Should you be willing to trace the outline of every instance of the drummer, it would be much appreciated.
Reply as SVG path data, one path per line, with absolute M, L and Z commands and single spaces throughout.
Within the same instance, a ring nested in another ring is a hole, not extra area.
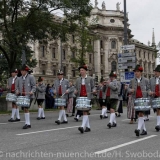
M 54 86 L 54 94 L 55 94 L 57 98 L 61 98 L 66 99 L 66 101 L 68 100 L 69 86 L 69 82 L 66 78 L 65 80 L 63 76 L 63 71 L 59 70 L 57 74 L 58 79 L 56 81 L 55 79 Z M 59 116 L 58 120 L 55 121 L 55 123 L 59 124 L 57 125 L 64 123 L 64 124 L 68 123 L 66 116 L 65 109 L 66 105 L 64 106 L 59 106 L 60 110 L 59 112 Z M 63 121 L 61 122 L 62 117 L 63 117 Z
M 36 90 L 36 83 L 35 79 L 33 75 L 28 74 L 28 71 L 31 69 L 26 65 L 24 64 L 21 69 L 21 74 L 23 75 L 19 78 L 16 89 L 16 93 L 21 96 L 28 96 L 30 99 L 30 106 L 31 104 L 31 103 L 34 97 L 34 94 Z M 30 119 L 29 107 L 22 107 L 22 110 L 24 110 L 25 120 L 25 126 L 24 124 L 23 129 L 26 129 L 31 128 Z
M 16 69 L 15 69 L 11 71 L 11 76 L 8 80 L 7 89 L 8 87 L 9 92 L 15 94 L 15 87 L 16 85 L 14 84 L 17 84 L 19 77 L 17 77 L 18 70 Z M 12 113 L 11 118 L 7 121 L 11 122 L 20 121 L 19 109 L 15 102 L 12 102 Z M 15 113 L 16 115 L 16 119 L 14 119 Z
M 79 67 L 79 69 L 81 77 L 77 78 L 75 86 L 75 93 L 77 96 L 78 97 L 87 97 L 90 101 L 92 97 L 92 93 L 96 93 L 96 91 L 94 87 L 94 82 L 93 78 L 87 75 L 87 71 L 88 69 L 86 65 L 83 65 Z M 81 127 L 78 128 L 78 130 L 82 133 L 86 132 L 90 132 L 91 131 L 89 122 L 88 111 L 83 111 L 83 118 Z
M 142 75 L 143 69 L 140 65 L 136 65 L 135 69 L 133 70 L 135 75 L 135 79 L 134 77 L 130 82 L 128 90 L 130 94 L 131 93 L 132 93 L 133 99 L 140 98 L 147 98 L 149 90 L 149 83 L 148 79 L 143 77 Z M 144 113 L 143 111 L 139 111 L 138 113 L 137 111 L 138 117 L 138 127 L 135 131 L 136 136 L 138 137 L 139 135 L 147 135 L 147 133 L 144 120 Z M 142 130 L 141 134 L 140 134 L 141 128 Z
M 45 119 L 45 117 L 44 110 L 42 105 L 45 99 L 45 95 L 46 87 L 43 83 L 43 79 L 44 78 L 40 77 L 38 79 L 38 84 L 36 84 L 36 99 L 38 106 L 38 115 L 37 120 L 44 119 Z
M 157 65 L 157 66 L 154 71 L 155 77 L 152 77 L 149 82 L 150 89 L 149 96 L 150 94 L 153 98 L 157 98 L 160 97 L 160 79 L 159 81 L 160 75 L 160 65 Z M 153 110 L 157 112 L 157 124 L 155 128 L 157 132 L 158 131 L 160 130 L 160 108 L 155 109 L 157 110 Z

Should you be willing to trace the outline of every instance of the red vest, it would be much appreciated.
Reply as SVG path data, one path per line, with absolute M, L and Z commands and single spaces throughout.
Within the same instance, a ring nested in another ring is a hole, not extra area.
M 25 88 L 23 83 L 22 93 L 23 91 L 22 96 L 25 96 Z
M 108 87 L 106 95 L 106 97 L 110 97 L 110 88 Z
M 81 88 L 80 97 L 87 97 L 86 86 L 85 85 L 81 85 Z
M 12 84 L 11 89 L 11 93 L 15 93 L 15 84 L 16 83 Z
M 102 90 L 100 90 L 99 95 L 100 100 L 102 97 Z
M 62 94 L 62 89 L 60 84 L 59 89 L 58 93 L 59 91 L 59 96 L 63 95 Z
M 143 97 L 142 93 L 141 88 L 140 86 L 137 86 L 136 97 L 137 98 L 142 98 Z
M 159 84 L 156 84 L 155 91 L 155 97 L 160 97 L 159 86 Z

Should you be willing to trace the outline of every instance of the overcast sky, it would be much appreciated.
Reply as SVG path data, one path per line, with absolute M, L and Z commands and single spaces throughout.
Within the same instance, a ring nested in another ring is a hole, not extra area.
M 159 41 L 160 43 L 160 0 L 126 0 L 127 2 L 127 12 L 129 12 L 128 16 L 129 16 L 130 29 L 132 30 L 132 34 L 135 36 L 133 38 L 138 40 L 145 44 L 148 44 L 148 39 L 152 44 L 152 31 L 154 27 L 156 45 Z M 106 9 L 109 10 L 116 10 L 116 3 L 121 1 L 120 10 L 124 10 L 124 0 L 98 0 L 98 6 L 100 9 L 103 1 L 104 1 L 106 5 Z M 91 0 L 91 2 L 94 6 L 95 3 L 95 0 Z

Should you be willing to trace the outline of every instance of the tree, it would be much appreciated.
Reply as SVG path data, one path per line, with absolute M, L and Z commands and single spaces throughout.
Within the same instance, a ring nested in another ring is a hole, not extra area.
M 9 73 L 12 68 L 18 67 L 21 63 L 21 58 L 22 50 L 26 50 L 27 59 L 26 63 L 31 65 L 33 68 L 36 64 L 36 60 L 34 59 L 32 57 L 32 51 L 28 44 L 33 42 L 37 40 L 46 40 L 46 41 L 54 39 L 60 37 L 64 39 L 64 36 L 68 33 L 73 32 L 77 26 L 74 22 L 78 20 L 81 15 L 88 16 L 91 9 L 90 0 L 80 0 L 82 1 L 76 0 L 41 0 L 37 1 L 33 0 L 32 1 L 18 0 L 2 0 L 0 3 L 0 53 L 3 54 L 8 66 Z M 54 21 L 54 17 L 53 12 L 63 10 L 65 16 L 65 20 L 60 24 Z M 33 62 L 30 62 L 31 57 Z

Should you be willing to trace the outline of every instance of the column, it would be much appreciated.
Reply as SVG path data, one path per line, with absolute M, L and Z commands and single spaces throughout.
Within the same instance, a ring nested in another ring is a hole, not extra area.
M 95 75 L 98 76 L 99 80 L 101 75 L 100 62 L 101 64 L 100 59 L 100 40 L 95 40 L 94 43 L 94 59 L 95 71 Z
M 109 65 L 108 60 L 109 54 L 108 56 L 109 52 L 109 45 L 107 40 L 104 40 L 104 60 L 105 58 L 104 62 L 104 66 L 105 66 L 104 70 L 104 74 L 105 76 L 103 77 L 108 77 L 109 71 Z

